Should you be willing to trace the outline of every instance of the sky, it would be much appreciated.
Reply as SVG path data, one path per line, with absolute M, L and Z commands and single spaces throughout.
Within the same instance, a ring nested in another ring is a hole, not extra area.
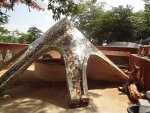
M 104 1 L 102 2 L 106 2 L 106 7 L 104 8 L 109 9 L 111 9 L 112 6 L 116 6 L 115 7 L 119 5 L 121 5 L 126 6 L 127 4 L 132 6 L 134 9 L 132 10 L 137 11 L 145 9 L 144 8 L 144 4 L 143 0 L 96 0 L 99 2 Z
M 35 9 L 31 9 L 30 8 L 31 12 L 29 11 L 27 6 L 23 4 L 17 4 L 19 5 L 15 5 L 14 10 L 16 11 L 7 11 L 7 14 L 10 15 L 9 19 L 9 23 L 4 26 L 9 30 L 13 31 L 18 29 L 19 31 L 26 32 L 30 27 L 34 26 L 40 29 L 44 32 L 48 29 L 53 25 L 56 23 L 53 19 L 52 16 L 52 12 L 47 10 L 43 11 L 39 11 Z M 104 2 L 106 3 L 105 8 L 107 10 L 112 8 L 110 7 L 118 7 L 116 6 L 121 5 L 126 6 L 127 4 L 131 5 L 134 9 L 132 10 L 136 11 L 143 10 L 144 8 L 144 2 L 141 0 L 97 0 L 97 2 Z M 47 1 L 43 1 L 45 2 L 42 2 L 42 6 L 47 7 Z

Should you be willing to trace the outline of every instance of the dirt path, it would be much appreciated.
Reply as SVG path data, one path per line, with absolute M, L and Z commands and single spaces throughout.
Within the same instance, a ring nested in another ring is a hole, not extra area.
M 128 107 L 130 103 L 127 96 L 123 94 L 117 90 L 118 85 L 114 84 L 111 84 L 107 82 L 95 81 L 89 80 L 88 83 L 89 86 L 90 104 L 92 104 L 87 107 L 78 108 L 74 109 L 69 109 L 68 106 L 68 94 L 67 90 L 66 83 L 57 83 L 45 82 L 38 80 L 33 76 L 33 72 L 32 70 L 28 70 L 23 74 L 27 76 L 22 76 L 19 81 L 13 87 L 6 91 L 5 92 L 6 94 L 11 96 L 5 96 L 0 98 L 0 113 L 127 113 L 127 107 Z

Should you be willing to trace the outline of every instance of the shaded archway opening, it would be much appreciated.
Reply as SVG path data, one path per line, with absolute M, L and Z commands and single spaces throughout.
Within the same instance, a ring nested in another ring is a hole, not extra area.
M 61 54 L 58 50 L 52 49 L 49 50 L 41 54 L 42 55 L 35 59 L 34 59 L 33 63 L 27 68 L 21 76 L 19 76 L 18 80 L 15 82 L 14 83 L 15 85 L 26 84 L 26 83 L 33 84 L 40 84 L 46 82 L 44 83 L 57 82 L 66 82 L 66 70 L 63 56 Z
M 107 75 L 111 75 L 111 71 L 108 69 L 109 68 L 105 66 L 98 56 L 94 55 L 90 55 L 87 63 L 87 74 L 88 78 L 96 80 L 100 80 L 107 81 L 109 79 L 111 79 L 110 76 Z
M 115 87 L 119 84 L 113 82 L 115 79 L 114 76 L 115 78 L 114 74 L 115 75 L 107 65 L 105 65 L 103 61 L 99 56 L 95 55 L 90 55 L 87 62 L 87 66 L 86 70 L 88 83 L 89 89 L 94 88 L 102 88 L 111 87 Z M 112 85 L 112 81 L 113 83 Z
M 57 50 L 51 50 L 45 53 L 41 56 L 38 59 L 34 60 L 35 71 L 34 72 L 34 76 L 39 79 L 44 81 L 53 82 L 65 82 L 66 80 L 66 71 L 65 66 L 64 59 L 60 52 Z

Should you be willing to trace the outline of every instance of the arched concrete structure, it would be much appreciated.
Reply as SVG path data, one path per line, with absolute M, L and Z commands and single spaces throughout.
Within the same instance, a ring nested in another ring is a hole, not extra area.
M 61 20 L 46 32 L 39 38 L 31 44 L 27 50 L 20 58 L 17 62 L 15 62 L 13 66 L 8 69 L 0 79 L 0 89 L 3 90 L 5 89 L 17 79 L 19 75 L 21 75 L 33 61 L 33 60 L 37 58 L 43 54 L 51 50 L 52 46 L 58 49 L 63 56 L 66 68 L 66 76 L 70 98 L 70 105 L 88 104 L 89 101 L 87 84 L 86 73 L 87 63 L 88 59 L 91 54 L 94 55 L 98 56 L 98 61 L 108 69 L 108 71 L 111 71 L 114 77 L 116 75 L 116 79 L 112 81 L 116 81 L 120 82 L 125 80 L 129 77 L 126 75 L 113 63 L 101 52 L 93 45 L 92 45 L 90 41 L 83 36 L 83 34 L 79 31 L 65 18 Z M 112 75 L 108 75 L 108 76 L 112 76 Z

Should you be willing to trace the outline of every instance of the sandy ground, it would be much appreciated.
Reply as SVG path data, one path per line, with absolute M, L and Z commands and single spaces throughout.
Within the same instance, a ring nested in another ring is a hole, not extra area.
M 0 97 L 0 113 L 127 113 L 127 107 L 131 104 L 129 101 L 127 96 L 117 90 L 118 85 L 106 82 L 98 81 L 88 80 L 89 91 L 90 101 L 90 105 L 86 107 L 71 109 L 68 108 L 68 96 L 67 87 L 66 83 L 56 83 L 40 81 L 33 76 L 33 66 L 30 66 L 30 67 L 16 83 L 9 89 L 4 92 L 6 95 L 2 97 Z M 5 71 L 1 72 L 0 73 L 1 74 Z

